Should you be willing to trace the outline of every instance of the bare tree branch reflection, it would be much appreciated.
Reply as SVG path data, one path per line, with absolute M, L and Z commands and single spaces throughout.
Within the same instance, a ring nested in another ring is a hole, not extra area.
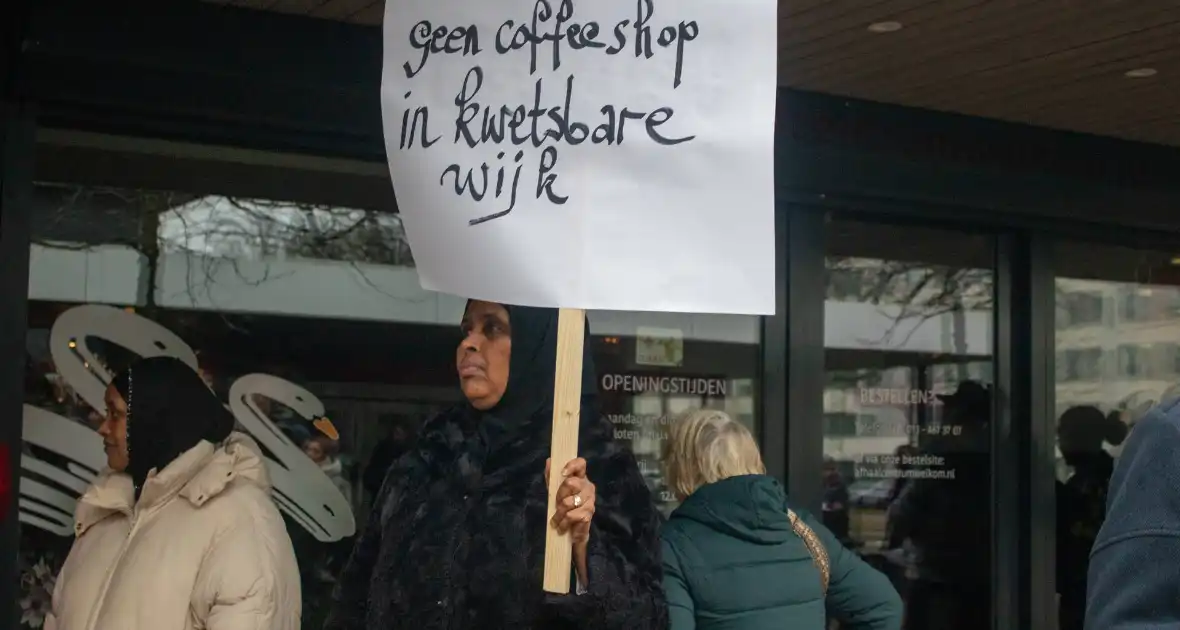
M 875 305 L 879 312 L 891 319 L 891 325 L 879 343 L 906 343 L 926 320 L 948 315 L 959 320 L 969 311 L 990 310 L 994 304 L 994 275 L 991 269 L 964 268 L 915 262 L 845 257 L 827 258 L 828 288 L 827 299 L 853 301 Z M 958 320 L 953 330 L 962 335 L 966 328 Z M 956 340 L 955 347 L 965 347 L 965 340 Z M 904 337 L 895 338 L 904 328 Z
M 281 277 L 269 263 L 294 260 L 331 261 L 348 264 L 370 289 L 384 293 L 366 274 L 365 265 L 412 267 L 415 263 L 399 216 L 375 211 L 276 201 L 143 190 L 67 185 L 38 185 L 34 192 L 34 243 L 47 248 L 75 251 L 91 251 L 111 246 L 131 248 L 144 256 L 146 267 L 144 274 L 150 284 L 144 296 L 149 310 L 155 306 L 161 260 L 165 255 L 184 254 L 189 265 L 186 291 L 193 304 L 214 299 L 216 284 L 228 267 L 236 281 L 254 287 Z

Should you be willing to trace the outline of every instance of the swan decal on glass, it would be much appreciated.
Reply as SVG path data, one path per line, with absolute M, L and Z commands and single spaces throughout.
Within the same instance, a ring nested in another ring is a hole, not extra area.
M 286 406 L 334 440 L 337 431 L 326 418 L 323 403 L 304 388 L 268 374 L 249 374 L 231 384 L 228 407 L 243 430 L 254 438 L 263 450 L 273 486 L 273 496 L 278 507 L 319 541 L 330 542 L 355 534 L 355 521 L 349 502 L 324 473 L 276 425 L 255 403 L 260 396 Z M 44 409 L 25 404 L 23 414 L 25 450 L 21 460 L 22 474 L 19 505 L 21 523 L 65 536 L 72 535 L 74 508 L 78 497 L 106 464 L 101 439 L 91 428 Z M 105 415 L 104 391 L 113 376 L 87 345 L 87 339 L 99 338 L 118 345 L 144 358 L 165 355 L 177 358 L 197 370 L 196 354 L 183 340 L 159 324 L 128 311 L 101 305 L 82 305 L 64 312 L 55 322 L 50 335 L 51 356 L 62 379 L 94 410 Z

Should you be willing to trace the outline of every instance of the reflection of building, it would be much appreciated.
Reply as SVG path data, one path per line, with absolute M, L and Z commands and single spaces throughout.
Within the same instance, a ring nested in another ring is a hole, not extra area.
M 414 268 L 360 262 L 256 257 L 234 258 L 201 255 L 189 252 L 162 253 L 156 263 L 155 302 L 160 307 L 380 321 L 452 326 L 459 320 L 465 300 L 455 297 L 421 290 Z M 83 248 L 67 243 L 61 247 L 34 245 L 30 261 L 29 299 L 120 304 L 134 304 L 142 300 L 150 268 L 143 255 L 126 246 Z M 658 313 L 644 314 L 601 312 L 591 315 L 595 334 L 633 336 L 641 326 L 682 330 L 685 338 L 740 343 L 758 343 L 757 318 Z
M 1094 405 L 1105 411 L 1124 410 L 1135 413 L 1145 405 L 1162 400 L 1170 390 L 1180 385 L 1180 291 L 1174 287 L 1127 284 L 1079 280 L 1063 280 L 1058 283 L 1056 370 L 1056 404 L 1058 415 L 1071 405 Z
M 884 371 L 867 370 L 861 374 L 851 373 L 851 382 L 834 384 L 825 391 L 824 418 L 824 454 L 840 462 L 859 462 L 867 455 L 893 452 L 897 447 L 912 442 L 911 428 L 915 422 L 913 405 L 892 401 L 878 403 L 869 401 L 875 398 L 867 392 L 909 395 L 912 391 L 913 372 L 906 368 L 892 368 Z
M 1171 389 L 1180 387 L 1180 290 L 1167 286 L 1066 279 L 1058 281 L 1056 325 L 1056 415 L 1073 405 L 1094 405 L 1105 411 L 1142 411 L 1144 406 L 1171 397 Z M 905 317 L 900 308 L 892 309 L 839 300 L 827 306 L 827 322 L 838 327 L 825 329 L 828 348 L 845 348 L 869 351 L 981 356 L 988 355 L 991 309 L 970 311 L 961 320 L 965 329 L 960 336 L 967 341 L 967 348 L 956 348 L 953 341 L 956 321 L 952 312 L 942 312 L 930 317 Z M 913 387 L 917 381 L 895 376 L 891 387 Z M 840 403 L 833 403 L 831 411 L 844 411 Z
M 829 382 L 824 395 L 824 454 L 842 463 L 842 469 L 849 475 L 865 455 L 891 453 L 904 444 L 918 445 L 922 440 L 921 426 L 936 421 L 939 395 L 951 393 L 958 382 L 968 378 L 991 381 L 987 361 L 991 345 L 990 278 L 984 273 L 856 258 L 829 263 L 831 273 L 825 307 L 825 338 Z M 961 281 L 963 291 L 947 296 L 941 286 L 949 276 Z
M 1107 413 L 1122 412 L 1124 421 L 1132 422 L 1155 403 L 1180 395 L 1180 290 L 1170 286 L 1069 279 L 1057 281 L 1055 363 L 1055 417 L 1074 405 L 1092 405 Z M 827 331 L 827 348 L 939 355 L 926 382 L 915 369 L 865 370 L 855 387 L 831 387 L 825 394 L 825 453 L 841 460 L 856 461 L 864 454 L 885 452 L 912 439 L 898 425 L 915 422 L 919 405 L 865 406 L 859 391 L 868 386 L 915 392 L 922 381 L 932 391 L 942 391 L 965 377 L 990 382 L 990 371 L 985 364 L 949 361 L 951 355 L 988 356 L 990 310 L 975 310 L 959 320 L 966 329 L 957 338 L 977 341 L 963 353 L 953 346 L 955 319 L 952 313 L 942 312 L 930 318 L 919 316 L 906 318 L 899 306 L 890 311 L 862 303 L 835 301 L 827 305 L 827 322 L 846 327 Z M 840 295 L 848 295 L 850 281 L 843 280 L 832 288 Z M 888 425 L 892 437 L 865 434 Z M 915 365 L 930 362 L 916 357 Z M 1109 451 L 1116 454 L 1120 449 L 1110 445 Z

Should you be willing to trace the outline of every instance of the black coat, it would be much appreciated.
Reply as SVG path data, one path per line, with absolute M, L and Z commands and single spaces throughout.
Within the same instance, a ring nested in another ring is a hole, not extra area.
M 597 484 L 597 506 L 589 546 L 589 593 L 555 596 L 542 593 L 547 498 L 543 472 L 549 441 L 522 438 L 481 466 L 465 451 L 461 418 L 452 413 L 429 423 L 420 450 L 400 459 L 392 468 L 365 530 L 337 586 L 337 604 L 326 627 L 330 630 L 442 630 L 551 629 L 642 630 L 666 627 L 666 606 L 662 592 L 658 534 L 659 518 L 632 454 L 613 442 L 588 459 L 588 478 Z
M 556 596 L 542 592 L 547 503 L 544 470 L 550 447 L 551 402 L 534 400 L 552 389 L 552 335 L 529 348 L 522 332 L 529 313 L 513 309 L 513 373 L 508 387 L 513 396 L 511 415 L 526 406 L 528 421 L 506 423 L 465 406 L 442 414 L 424 425 L 417 447 L 392 465 L 366 527 L 337 585 L 335 605 L 325 630 L 548 630 L 553 629 L 642 630 L 667 628 L 667 610 L 662 588 L 659 530 L 661 519 L 631 451 L 613 440 L 613 426 L 594 410 L 592 371 L 586 371 L 579 449 L 588 464 L 587 478 L 596 484 L 596 510 L 589 540 L 587 593 Z M 538 366 L 526 376 L 526 356 Z

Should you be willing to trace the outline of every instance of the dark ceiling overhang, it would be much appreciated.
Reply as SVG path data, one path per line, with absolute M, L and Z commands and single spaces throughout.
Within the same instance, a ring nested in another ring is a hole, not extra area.
M 375 163 L 384 162 L 379 95 L 382 32 L 379 27 L 198 2 L 43 0 L 36 5 L 21 75 L 21 91 L 36 103 L 42 127 L 340 158 Z M 1175 230 L 1180 187 L 1180 149 L 1067 132 L 790 89 L 780 90 L 777 127 L 779 186 L 785 200 L 818 201 L 825 197 L 888 199 L 902 209 L 926 204 L 959 207 L 961 212 L 995 212 L 1108 222 L 1153 229 Z M 373 172 L 372 191 L 389 184 L 386 177 Z M 364 204 L 389 207 L 385 200 Z
M 1126 139 L 1180 146 L 1180 91 L 1174 89 L 1180 76 L 1180 6 L 1169 0 L 1138 0 L 1134 2 L 1032 2 L 1005 0 L 779 0 L 779 74 L 782 87 Z M 213 3 L 372 26 L 382 24 L 385 0 L 209 0 Z

